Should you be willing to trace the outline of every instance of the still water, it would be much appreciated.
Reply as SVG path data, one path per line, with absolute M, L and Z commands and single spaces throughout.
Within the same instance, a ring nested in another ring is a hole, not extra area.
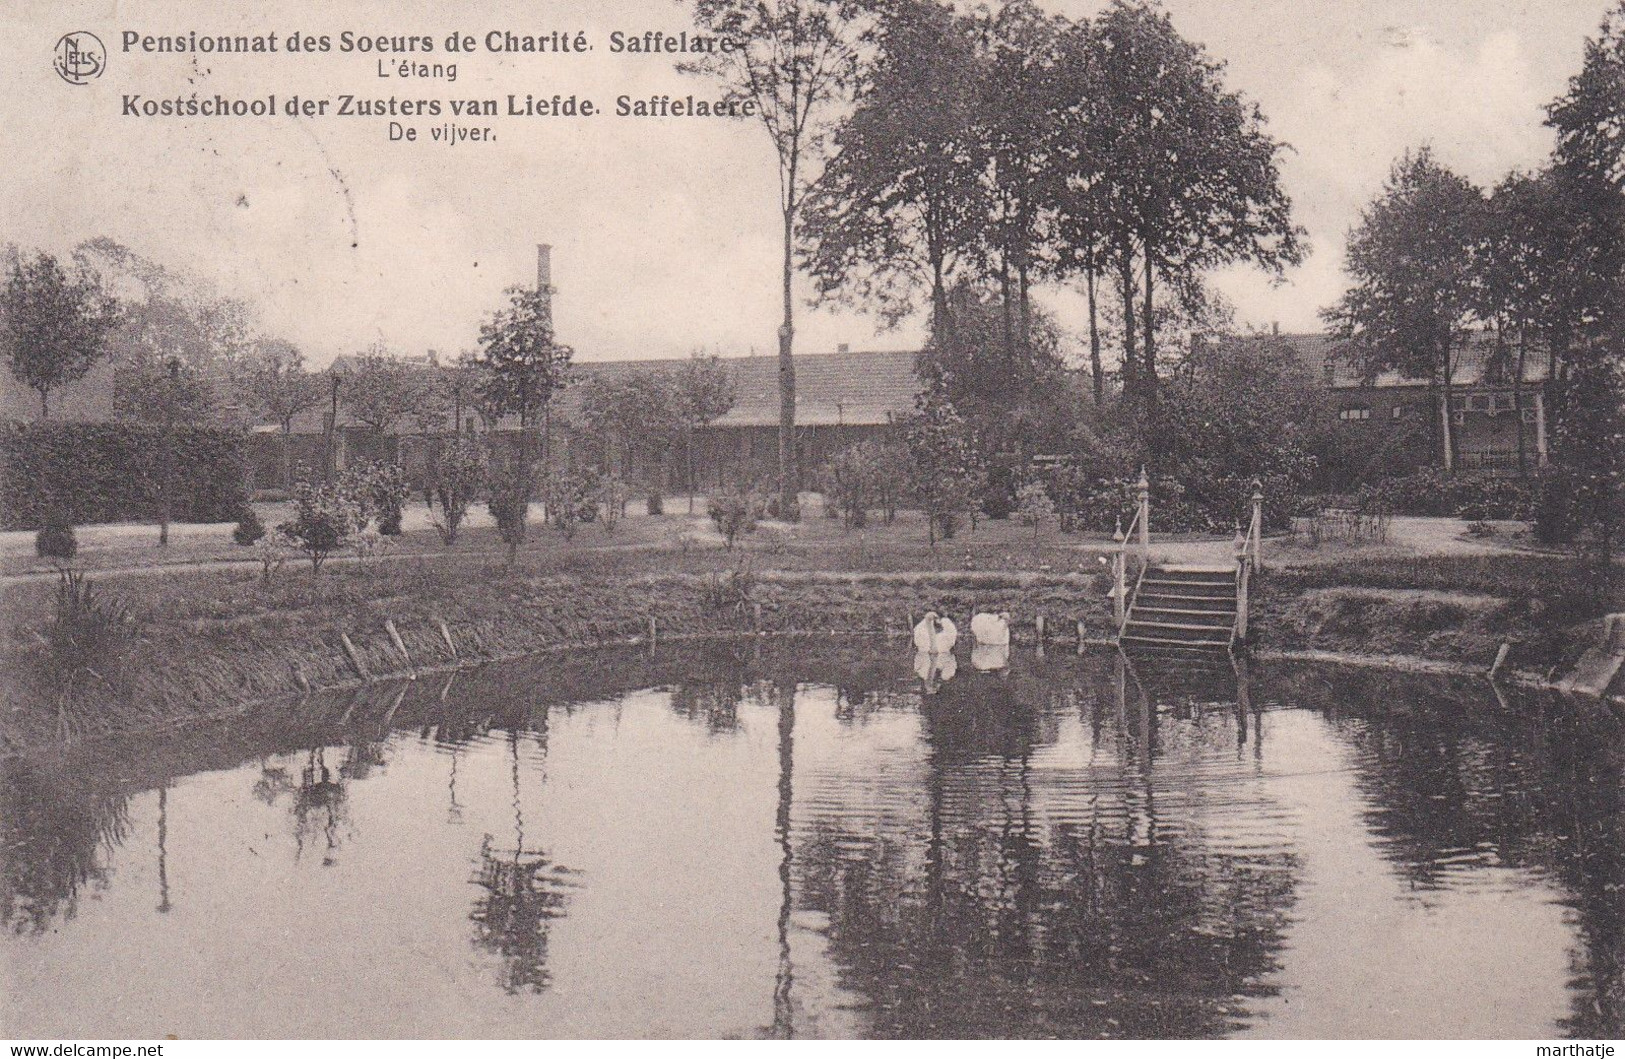
M 361 692 L 185 733 L 0 762 L 1 1036 L 33 1038 L 691 1036 L 1483 1037 L 1618 1036 L 1625 1024 L 1621 737 L 1606 720 L 1584 721 L 1557 703 L 1500 701 L 1485 684 L 1456 687 L 1336 669 L 1127 665 L 1113 654 L 1042 658 L 1018 649 L 1008 671 L 922 681 L 896 646 L 818 641 L 596 654 L 487 668 Z

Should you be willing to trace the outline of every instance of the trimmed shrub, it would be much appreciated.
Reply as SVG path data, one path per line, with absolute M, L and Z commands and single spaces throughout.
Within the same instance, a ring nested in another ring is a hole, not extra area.
M 1381 500 L 1396 514 L 1418 516 L 1455 517 L 1471 520 L 1496 519 L 1526 519 L 1537 516 L 1537 487 L 1529 480 L 1505 477 L 1490 477 L 1462 474 L 1449 475 L 1436 468 L 1427 468 L 1415 474 L 1368 484 L 1360 490 L 1356 501 L 1363 507 L 1368 501 Z
M 233 539 L 238 545 L 246 547 L 251 546 L 265 536 L 266 528 L 252 507 L 245 507 L 233 531 Z
M 35 541 L 37 557 L 67 561 L 73 558 L 77 551 L 76 533 L 72 524 L 60 510 L 56 509 L 47 516 L 36 535 Z
M 404 508 L 411 491 L 411 484 L 404 469 L 399 464 L 379 462 L 368 465 L 352 473 L 347 484 L 349 491 L 360 500 L 367 517 L 376 519 L 378 532 L 386 537 L 400 535 Z
M 723 537 L 727 548 L 733 549 L 740 534 L 753 532 L 761 515 L 762 505 L 758 497 L 753 494 L 730 491 L 708 498 L 708 513 L 718 531 Z
M 359 503 L 343 487 L 300 483 L 294 489 L 295 518 L 279 526 L 279 532 L 310 559 L 313 572 L 318 572 L 331 553 L 350 543 L 352 537 L 366 526 L 367 519 Z
M 161 427 L 120 423 L 77 424 L 43 423 L 11 426 L 0 432 L 0 529 L 26 529 L 40 525 L 50 510 L 61 507 L 65 518 L 77 525 L 158 518 L 163 510 L 162 481 L 163 454 L 168 446 L 186 458 L 177 462 L 171 490 L 172 516 L 176 521 L 234 522 L 246 501 L 246 436 L 240 431 L 214 428 L 182 427 L 169 431 Z

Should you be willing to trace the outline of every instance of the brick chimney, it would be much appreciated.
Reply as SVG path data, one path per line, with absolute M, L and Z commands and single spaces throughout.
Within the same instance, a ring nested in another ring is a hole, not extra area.
M 552 284 L 551 261 L 551 246 L 547 244 L 537 244 L 537 291 L 543 295 L 549 323 L 551 322 L 552 296 L 555 290 Z

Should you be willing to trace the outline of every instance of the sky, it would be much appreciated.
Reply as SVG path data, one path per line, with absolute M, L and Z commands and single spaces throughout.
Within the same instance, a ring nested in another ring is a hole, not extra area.
M 572 94 L 609 106 L 618 94 L 706 94 L 705 82 L 676 72 L 669 57 L 610 55 L 609 32 L 691 28 L 681 5 L 667 0 L 593 0 L 352 3 L 275 0 L 263 10 L 192 0 L 0 0 L 0 240 L 63 254 L 83 240 L 104 235 L 252 305 L 261 331 L 293 340 L 315 366 L 380 341 L 403 353 L 474 348 L 480 322 L 502 304 L 506 286 L 534 282 L 536 243 L 553 245 L 556 327 L 582 361 L 685 355 L 698 349 L 729 355 L 771 354 L 779 321 L 779 230 L 776 168 L 767 136 L 756 122 L 596 119 L 415 119 L 419 142 L 389 142 L 387 118 L 168 119 L 121 116 L 124 95 L 166 99 L 196 91 L 236 98 L 357 97 L 448 98 Z M 1318 330 L 1317 312 L 1342 291 L 1341 246 L 1400 153 L 1427 143 L 1444 162 L 1480 184 L 1541 163 L 1552 145 L 1541 108 L 1560 93 L 1613 0 L 1164 0 L 1177 28 L 1227 64 L 1227 83 L 1258 103 L 1273 134 L 1291 146 L 1282 174 L 1311 253 L 1280 285 L 1254 270 L 1230 269 L 1213 277 L 1243 327 Z M 430 34 L 437 48 L 425 61 L 451 62 L 441 45 L 450 33 L 586 31 L 598 46 L 587 54 L 457 56 L 458 80 L 379 78 L 375 54 L 177 55 L 121 51 L 122 34 L 185 34 L 206 34 L 341 34 Z M 890 331 L 855 311 L 808 307 L 801 287 L 797 350 L 913 348 L 921 336 L 917 320 Z M 104 77 L 69 86 L 50 69 L 56 39 L 72 29 L 95 32 L 110 52 Z M 496 143 L 431 143 L 428 127 L 448 122 L 493 126 Z M 1040 295 L 1075 335 L 1085 326 L 1081 297 L 1068 290 Z M 1101 8 L 1097 0 L 1050 0 L 1049 8 L 1079 17 Z

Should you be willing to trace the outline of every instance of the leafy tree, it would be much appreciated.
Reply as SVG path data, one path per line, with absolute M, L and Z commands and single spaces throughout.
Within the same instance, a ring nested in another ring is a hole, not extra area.
M 258 340 L 237 364 L 234 374 L 235 389 L 245 405 L 275 422 L 281 435 L 280 456 L 280 478 L 284 489 L 292 482 L 292 422 L 298 415 L 320 405 L 325 395 L 321 380 L 305 370 L 303 354 L 291 342 L 272 338 Z
M 737 401 L 737 392 L 733 376 L 716 355 L 706 356 L 697 351 L 673 373 L 673 411 L 683 426 L 687 474 L 689 513 L 693 514 L 696 487 L 695 474 L 694 439 L 695 432 L 726 415 Z
M 1082 180 L 1100 179 L 1105 186 L 1085 201 L 1099 211 L 1123 306 L 1124 376 L 1143 414 L 1142 443 L 1149 454 L 1156 455 L 1158 366 L 1156 293 L 1158 282 L 1178 293 L 1214 267 L 1249 262 L 1276 274 L 1302 259 L 1302 230 L 1291 221 L 1291 202 L 1280 185 L 1279 160 L 1284 147 L 1264 131 L 1264 118 L 1256 106 L 1223 86 L 1223 66 L 1177 32 L 1168 16 L 1151 4 L 1116 0 L 1095 22 L 1088 40 L 1093 48 L 1096 92 L 1077 120 L 1096 145 L 1084 158 Z
M 155 485 L 160 498 L 160 532 L 158 546 L 168 545 L 176 460 L 176 432 L 179 427 L 201 423 L 208 417 L 213 407 L 213 391 L 196 370 L 176 357 L 163 364 L 145 363 L 129 370 L 120 400 L 123 417 L 160 428 L 158 460 L 155 467 L 148 469 L 156 478 Z
M 831 137 L 835 152 L 807 198 L 801 230 L 807 246 L 806 259 L 821 298 L 832 298 L 874 309 L 889 327 L 914 313 L 919 289 L 928 289 L 933 335 L 947 324 L 949 290 L 961 262 L 979 263 L 981 235 L 990 207 L 981 177 L 986 155 L 976 130 L 978 57 L 973 24 L 936 0 L 903 0 L 883 7 L 874 32 L 874 56 L 865 68 L 853 110 Z
M 1483 227 L 1484 198 L 1476 187 L 1435 160 L 1426 147 L 1396 163 L 1379 197 L 1362 212 L 1360 222 L 1349 235 L 1344 268 L 1353 283 L 1337 304 L 1321 314 L 1336 334 L 1352 343 L 1351 350 L 1368 378 L 1388 369 L 1440 386 L 1441 446 L 1447 471 L 1454 466 L 1455 444 L 1449 413 L 1455 354 L 1465 341 L 1477 304 L 1475 260 Z
M 1062 360 L 1060 331 L 1051 318 L 1035 308 L 1028 311 L 1028 324 L 1012 346 L 1005 343 L 1007 310 L 1001 294 L 960 283 L 949 296 L 953 326 L 930 339 L 916 360 L 916 372 L 930 401 L 949 406 L 966 421 L 966 429 L 975 439 L 985 463 L 978 477 L 973 509 L 1001 517 L 1010 510 L 1023 468 L 1034 453 L 1060 451 L 1078 416 L 1079 397 Z
M 848 530 L 866 526 L 869 509 L 879 501 L 881 468 L 877 443 L 871 440 L 848 446 L 834 453 L 823 469 L 823 487 L 826 503 L 839 511 Z
M 379 533 L 384 536 L 396 536 L 400 535 L 404 505 L 410 493 L 410 483 L 404 469 L 399 464 L 390 462 L 374 462 L 351 472 L 347 485 L 350 492 L 361 503 L 363 512 L 368 519 L 376 519 Z
M 0 296 L 0 348 L 14 377 L 39 395 L 42 419 L 49 419 L 51 392 L 81 379 L 110 351 L 108 340 L 121 319 L 116 303 L 103 289 L 98 275 L 81 265 L 71 276 L 53 256 L 43 251 L 28 255 L 10 247 L 8 277 Z
M 375 344 L 365 353 L 356 358 L 345 379 L 343 401 L 346 409 L 354 419 L 368 427 L 379 437 L 391 436 L 397 423 L 419 407 L 424 387 L 423 373 L 420 369 L 395 357 L 382 344 Z
M 1568 294 L 1573 229 L 1561 177 L 1550 170 L 1536 174 L 1512 173 L 1502 180 L 1491 193 L 1484 213 L 1475 278 L 1476 315 L 1489 326 L 1495 338 L 1495 369 L 1512 381 L 1520 472 L 1528 473 L 1527 432 L 1522 425 L 1526 379 L 1532 354 L 1541 343 L 1552 349 L 1551 335 L 1558 327 L 1555 318 Z
M 1040 481 L 1034 480 L 1022 485 L 1016 492 L 1016 515 L 1021 524 L 1033 529 L 1035 544 L 1043 527 L 1056 516 L 1056 509 L 1044 484 Z
M 1223 530 L 1242 515 L 1255 478 L 1264 484 L 1267 520 L 1272 528 L 1288 525 L 1312 485 L 1319 464 L 1315 453 L 1332 433 L 1331 409 L 1315 379 L 1283 338 L 1268 336 L 1201 342 L 1186 356 L 1166 388 L 1165 450 L 1169 477 L 1194 519 Z
M 311 561 L 313 573 L 319 573 L 324 562 L 335 551 L 345 546 L 365 527 L 367 520 L 357 499 L 342 485 L 301 483 L 294 484 L 293 492 L 294 518 L 279 525 L 279 533 L 305 554 Z
M 989 163 L 983 173 L 991 209 L 986 219 L 986 241 L 999 291 L 1003 345 L 1007 356 L 1014 356 L 1019 345 L 1027 341 L 1031 322 L 1030 286 L 1051 264 L 1044 259 L 1054 241 L 1048 231 L 1056 195 L 1057 158 L 1053 120 L 1060 107 L 1060 71 L 1067 58 L 1061 21 L 1046 15 L 1030 0 L 1015 0 L 980 18 L 979 35 L 984 52 L 977 104 L 976 130 Z
M 444 545 L 454 544 L 467 512 L 486 480 L 487 462 L 483 447 L 477 442 L 459 435 L 439 449 L 432 468 L 431 493 L 439 511 L 434 523 Z
M 949 540 L 956 535 L 960 514 L 973 504 L 985 476 L 985 465 L 968 424 L 949 403 L 927 399 L 905 429 L 911 458 L 910 475 L 912 491 L 927 519 L 929 542 L 934 548 L 938 539 Z
M 797 226 L 803 204 L 817 176 L 830 126 L 855 77 L 862 6 L 846 0 L 693 0 L 696 25 L 708 32 L 734 40 L 741 46 L 730 51 L 718 51 L 681 68 L 721 80 L 729 100 L 748 105 L 768 133 L 777 158 L 783 243 L 781 282 L 783 317 L 778 336 L 780 399 L 779 462 L 779 509 L 788 518 L 796 509 L 795 369 L 793 364 L 795 251 Z
M 1559 291 L 1563 296 L 1547 336 L 1552 348 L 1555 423 L 1552 455 L 1560 470 L 1554 491 L 1562 493 L 1569 509 L 1565 521 L 1577 529 L 1611 581 L 1615 529 L 1622 507 L 1621 475 L 1625 465 L 1625 425 L 1619 420 L 1622 392 L 1620 347 L 1625 340 L 1625 2 L 1610 10 L 1596 37 L 1587 41 L 1582 67 L 1548 109 L 1548 123 L 1558 135 L 1552 163 L 1569 209 L 1562 257 L 1567 264 Z
M 508 485 L 518 490 L 524 504 L 514 510 L 527 510 L 533 487 L 534 462 L 532 429 L 538 417 L 546 411 L 554 394 L 564 385 L 573 350 L 555 340 L 551 311 L 551 291 L 515 287 L 508 289 L 509 305 L 498 311 L 481 327 L 481 349 L 475 361 L 483 375 L 481 396 L 492 416 L 511 414 L 519 419 L 521 438 L 518 473 L 507 476 Z
M 465 350 L 448 363 L 439 367 L 441 391 L 451 400 L 454 429 L 459 433 L 464 432 L 467 410 L 472 409 L 479 413 L 488 428 L 494 425 L 498 415 L 485 397 L 487 381 L 484 368 L 474 353 Z
M 557 468 L 550 473 L 545 484 L 545 501 L 552 523 L 567 540 L 573 538 L 580 523 L 596 517 L 596 501 L 594 485 L 588 477 L 566 468 Z
M 676 432 L 680 412 L 674 405 L 676 390 L 673 379 L 661 372 L 634 371 L 619 379 L 594 376 L 582 388 L 581 415 L 589 431 L 601 445 L 604 469 L 608 475 L 624 479 L 631 477 L 637 467 L 651 462 L 662 463 L 668 442 Z M 661 475 L 657 469 L 651 488 L 658 488 Z
M 121 300 L 122 321 L 111 340 L 114 358 L 121 366 L 140 371 L 178 359 L 193 371 L 209 378 L 229 372 L 252 347 L 253 311 L 242 300 L 221 295 L 209 282 L 156 262 L 109 238 L 101 237 L 81 243 L 74 251 L 74 259 L 102 276 L 109 291 Z

